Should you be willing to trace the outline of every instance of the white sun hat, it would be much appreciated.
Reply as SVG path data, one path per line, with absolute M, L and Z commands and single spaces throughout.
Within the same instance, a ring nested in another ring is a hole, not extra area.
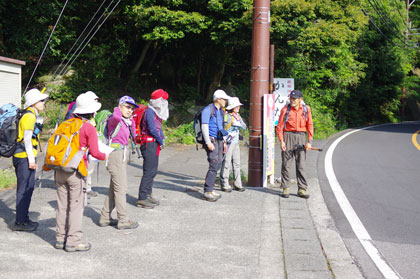
M 93 113 L 97 111 L 101 108 L 101 103 L 98 102 L 92 99 L 92 96 L 84 93 L 79 95 L 76 99 L 76 107 L 73 113 L 78 114 L 82 114 Z
M 215 101 L 217 99 L 223 99 L 228 100 L 232 98 L 226 94 L 224 90 L 219 89 L 215 91 L 213 95 L 213 101 Z
M 228 100 L 228 107 L 227 105 L 226 110 L 231 110 L 236 107 L 239 106 L 244 105 L 241 103 L 240 102 L 238 97 L 232 97 L 232 98 Z
M 91 91 L 86 91 L 88 92 L 82 93 L 88 96 L 92 99 L 95 100 L 100 98 L 95 94 L 95 93 Z
M 49 96 L 46 94 L 42 93 L 37 89 L 34 88 L 26 92 L 25 96 L 25 100 L 24 109 L 25 109 L 35 104 L 40 101 L 47 99 Z

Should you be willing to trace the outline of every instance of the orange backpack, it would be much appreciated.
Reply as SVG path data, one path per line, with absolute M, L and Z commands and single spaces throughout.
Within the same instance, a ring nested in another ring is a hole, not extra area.
M 80 150 L 79 132 L 85 122 L 78 118 L 72 118 L 61 123 L 48 141 L 46 147 L 46 155 L 43 169 L 47 171 L 52 169 L 57 170 L 61 170 L 67 172 L 73 172 L 77 170 L 83 177 L 87 177 L 87 171 L 86 166 L 83 160 L 83 157 L 87 151 L 87 147 Z

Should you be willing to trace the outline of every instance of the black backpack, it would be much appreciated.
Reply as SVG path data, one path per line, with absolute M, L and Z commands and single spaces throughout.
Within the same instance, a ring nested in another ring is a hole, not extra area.
M 18 144 L 23 145 L 22 143 L 18 143 L 17 141 L 19 125 L 19 121 L 25 113 L 33 113 L 28 110 L 24 110 L 19 108 L 13 104 L 5 104 L 0 109 L 0 156 L 6 157 L 10 157 L 15 154 Z
M 204 140 L 201 127 L 201 115 L 204 108 L 197 112 L 195 116 L 194 115 L 193 126 L 194 132 L 195 134 L 196 150 L 198 150 L 198 144 L 204 145 L 203 144 L 205 143 Z M 211 118 L 214 114 L 214 109 L 212 105 L 210 105 L 211 114 L 210 116 Z

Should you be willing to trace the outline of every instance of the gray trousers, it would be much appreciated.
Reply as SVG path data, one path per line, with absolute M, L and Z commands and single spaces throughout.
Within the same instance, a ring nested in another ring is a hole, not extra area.
M 290 188 L 290 170 L 294 159 L 295 159 L 296 175 L 297 180 L 297 184 L 299 188 L 307 189 L 308 185 L 306 179 L 306 175 L 305 171 L 306 165 L 306 150 L 298 149 L 297 150 L 296 145 L 306 145 L 306 132 L 284 132 L 284 140 L 286 144 L 286 151 L 282 151 L 282 157 L 281 180 L 281 186 L 284 188 Z
M 86 193 L 84 191 L 86 184 L 86 180 L 76 172 L 69 173 L 67 172 L 56 170 L 55 173 L 55 178 L 57 189 L 57 199 L 56 222 L 56 241 L 64 242 L 65 240 L 67 245 L 76 245 L 81 242 L 83 234 L 82 229 L 82 223 L 85 197 Z
M 220 171 L 221 182 L 221 186 L 225 188 L 229 188 L 229 177 L 231 168 L 232 166 L 233 172 L 234 182 L 234 186 L 238 187 L 242 187 L 242 184 L 240 170 L 240 151 L 239 144 L 237 143 L 233 143 L 231 144 L 230 144 L 229 148 L 222 163 L 221 172 Z
M 110 180 L 110 184 L 108 194 L 101 212 L 101 221 L 110 220 L 112 211 L 115 207 L 117 214 L 118 222 L 124 223 L 128 221 L 128 216 L 126 206 L 127 178 L 127 169 L 126 171 L 127 160 L 123 159 L 128 157 L 124 155 L 125 150 L 120 150 L 118 151 L 114 151 L 109 155 L 107 169 L 111 176 Z
M 204 191 L 205 192 L 211 192 L 213 191 L 215 182 L 217 177 L 217 173 L 219 170 L 221 166 L 223 158 L 223 141 L 221 140 L 216 140 L 212 139 L 212 143 L 213 143 L 215 148 L 212 152 L 208 149 L 206 144 L 204 144 L 204 148 L 206 151 L 207 155 L 207 159 L 209 163 L 209 167 L 205 178 Z

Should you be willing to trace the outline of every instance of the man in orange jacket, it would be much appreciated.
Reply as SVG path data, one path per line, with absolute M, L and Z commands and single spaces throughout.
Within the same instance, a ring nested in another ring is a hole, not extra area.
M 288 198 L 290 193 L 290 170 L 293 158 L 295 158 L 297 183 L 298 187 L 297 195 L 305 199 L 309 198 L 307 191 L 308 184 L 307 184 L 305 171 L 306 159 L 306 151 L 312 147 L 313 133 L 313 124 L 311 110 L 303 101 L 303 93 L 298 90 L 293 90 L 290 94 L 290 104 L 284 106 L 281 111 L 276 129 L 278 138 L 280 142 L 282 153 L 281 184 L 283 191 L 282 195 L 284 198 Z M 308 134 L 308 138 L 306 140 L 306 133 Z

